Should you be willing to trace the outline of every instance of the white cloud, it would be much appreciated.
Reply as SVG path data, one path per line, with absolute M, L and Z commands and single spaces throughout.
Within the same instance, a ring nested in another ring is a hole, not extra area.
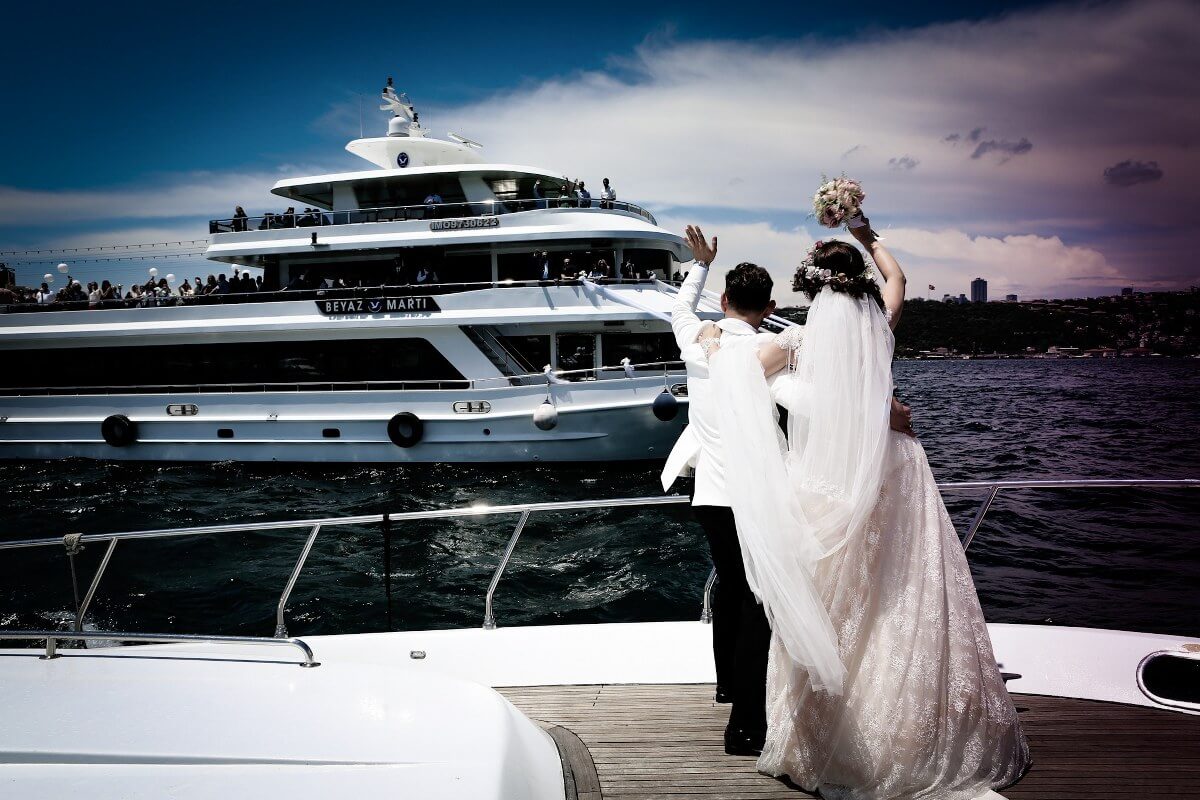
M 615 62 L 613 72 L 574 72 L 458 107 L 437 107 L 435 98 L 417 98 L 423 123 L 483 141 L 488 159 L 545 166 L 595 183 L 610 176 L 621 198 L 647 204 L 675 228 L 686 222 L 684 208 L 716 227 L 742 259 L 768 264 L 784 279 L 817 230 L 806 226 L 810 195 L 821 175 L 850 171 L 867 186 L 869 211 L 904 258 L 914 283 L 963 292 L 976 274 L 1023 295 L 1095 293 L 1125 283 L 1166 287 L 1195 281 L 1190 226 L 1200 212 L 1200 105 L 1194 101 L 1194 74 L 1200 74 L 1200 6 L 1180 0 L 1055 6 L 986 20 L 860 35 L 852 39 L 742 42 L 654 40 Z M 0 231 L 7 246 L 40 234 L 28 227 L 122 219 L 126 230 L 145 220 L 202 220 L 229 213 L 237 203 L 253 213 L 281 206 L 268 187 L 282 174 L 313 174 L 325 168 L 309 165 L 256 171 L 162 176 L 150 186 L 52 193 L 0 187 Z M 1125 163 L 1155 164 L 1161 178 L 1116 190 L 1103 182 L 1104 168 Z M 357 127 L 357 99 L 337 103 L 315 125 L 323 129 Z M 363 102 L 368 134 L 384 125 L 374 103 Z M 987 157 L 970 157 L 988 142 Z
M 802 224 L 818 177 L 848 169 L 868 187 L 868 208 L 883 225 L 974 234 L 969 252 L 1000 251 L 1017 254 L 1020 262 L 984 261 L 996 285 L 1022 286 L 1027 293 L 1087 291 L 1137 277 L 1143 265 L 1127 255 L 1138 246 L 1112 250 L 1100 235 L 1119 229 L 1142 246 L 1161 236 L 1165 208 L 1180 228 L 1200 213 L 1200 105 L 1194 102 L 1193 74 L 1200 74 L 1200 29 L 1200 6 L 1173 0 L 1056 7 L 979 22 L 963 22 L 831 42 L 809 39 L 794 43 L 653 42 L 621 65 L 630 81 L 599 73 L 572 75 L 426 118 L 484 142 L 491 159 L 547 165 L 593 182 L 611 176 L 621 197 L 657 207 L 702 209 L 728 231 L 741 230 L 747 212 Z M 1130 160 L 1158 162 L 1163 180 L 1122 191 L 1102 191 L 1104 167 Z M 1030 272 L 1018 265 L 1042 256 L 1066 260 Z M 765 245 L 751 244 L 747 257 L 767 261 Z M 897 152 L 920 167 L 895 170 Z M 1194 278 L 1182 265 L 1175 274 L 1176 285 Z
M 1084 293 L 1108 292 L 1122 284 L 1123 278 L 1101 253 L 1091 248 L 1066 245 L 1059 238 L 1024 235 L 997 237 L 968 234 L 958 229 L 932 230 L 913 228 L 886 229 L 885 243 L 906 273 L 909 296 L 927 296 L 927 285 L 937 286 L 936 295 L 969 293 L 969 282 L 980 275 L 989 279 L 989 292 L 993 299 L 1012 292 L 1026 297 L 1048 293 L 1057 296 L 1078 296 Z M 706 234 L 720 238 L 717 266 L 710 289 L 721 290 L 723 272 L 741 261 L 751 261 L 769 270 L 775 282 L 775 299 L 782 305 L 806 304 L 804 297 L 790 291 L 793 272 L 817 238 L 851 240 L 847 234 L 802 227 L 781 230 L 764 223 L 725 223 L 711 217 L 703 221 Z M 670 217 L 659 219 L 666 226 L 677 230 L 696 220 Z

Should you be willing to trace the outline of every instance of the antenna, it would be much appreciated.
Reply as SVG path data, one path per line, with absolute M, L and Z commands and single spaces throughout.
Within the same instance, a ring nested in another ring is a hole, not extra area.
M 470 148 L 479 149 L 483 147 L 482 144 L 452 132 L 448 132 L 447 134 L 449 138 Z

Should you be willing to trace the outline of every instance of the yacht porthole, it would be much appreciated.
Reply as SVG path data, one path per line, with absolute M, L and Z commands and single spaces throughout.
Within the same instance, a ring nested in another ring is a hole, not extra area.
M 219 428 L 217 431 L 218 438 L 226 439 L 230 439 L 234 438 L 234 432 L 232 428 Z
M 482 433 L 486 436 L 490 436 L 491 432 L 490 428 L 484 428 Z
M 325 438 L 340 438 L 340 429 L 336 428 L 326 428 L 322 430 L 322 436 Z

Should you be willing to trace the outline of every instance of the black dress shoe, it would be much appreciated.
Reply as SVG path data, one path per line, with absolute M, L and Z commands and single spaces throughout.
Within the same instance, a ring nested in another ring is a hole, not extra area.
M 761 755 L 765 738 L 765 733 L 753 733 L 740 729 L 727 728 L 724 735 L 724 749 L 728 755 L 751 756 L 757 757 Z
M 732 703 L 732 695 L 722 687 L 718 685 L 715 691 L 715 702 L 719 704 L 727 704 Z

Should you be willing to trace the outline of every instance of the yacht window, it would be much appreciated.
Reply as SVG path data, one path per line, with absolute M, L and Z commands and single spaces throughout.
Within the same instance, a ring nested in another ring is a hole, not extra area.
M 596 334 L 587 334 L 558 334 L 557 339 L 557 368 L 562 371 L 591 370 L 596 366 L 595 360 L 596 352 Z M 583 374 L 565 376 L 572 380 L 579 380 L 592 376 Z
M 519 196 L 518 183 L 516 178 L 504 178 L 500 179 L 491 179 L 487 180 L 488 185 L 497 198 L 502 200 L 517 199 Z M 532 196 L 531 190 L 525 196 Z M 530 182 L 530 189 L 532 186 L 532 182 Z
M 510 352 L 517 356 L 529 372 L 540 372 L 547 365 L 551 363 L 550 335 L 529 335 L 527 336 L 501 336 L 501 341 Z
M 645 364 L 678 360 L 681 356 L 672 333 L 604 333 L 602 337 L 602 345 L 603 361 L 606 366 L 618 366 L 623 358 L 628 358 L 632 364 Z M 652 367 L 648 369 L 661 369 L 661 367 Z
M 390 338 L 382 339 L 194 344 L 53 350 L 27 350 L 7 353 L 8 368 L 0 374 L 0 389 L 23 387 L 99 387 L 107 389 L 175 386 L 211 386 L 217 389 L 242 383 L 259 388 L 266 384 L 343 383 L 426 381 L 464 381 L 464 377 L 429 341 L 419 338 Z
M 672 269 L 677 266 L 668 251 L 642 248 L 628 248 L 624 250 L 624 259 L 634 264 L 637 272 L 642 275 L 646 275 L 650 271 L 654 271 L 657 277 L 664 280 L 669 279 L 672 274 Z

